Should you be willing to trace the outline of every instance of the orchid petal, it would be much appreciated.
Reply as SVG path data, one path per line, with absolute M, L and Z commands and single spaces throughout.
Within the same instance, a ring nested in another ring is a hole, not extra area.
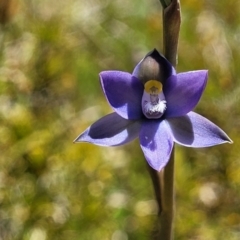
M 134 77 L 129 73 L 118 71 L 106 71 L 100 73 L 100 79 L 103 90 L 106 97 L 109 103 L 116 112 L 121 116 L 126 119 L 136 120 L 142 118 L 141 100 L 144 88 L 142 83 L 138 79 Z
M 170 118 L 166 120 L 169 123 L 174 141 L 181 145 L 198 148 L 203 147 L 208 147 L 225 143 L 232 143 L 232 141 L 223 130 L 210 121 L 204 117 L 194 112 L 191 112 L 186 115 L 181 117 L 174 118 Z
M 173 146 L 173 142 L 169 129 L 170 131 L 168 124 L 165 123 L 165 120 L 158 122 L 160 121 L 154 120 L 148 120 L 142 124 L 139 137 L 140 139 L 140 144 L 146 159 L 149 165 L 156 170 L 159 171 L 166 165 L 169 160 Z
M 154 50 L 148 53 L 137 65 L 134 69 L 132 75 L 138 78 L 143 84 L 149 80 L 157 80 L 163 83 L 167 79 L 172 75 L 176 74 L 175 70 L 168 60 L 163 56 L 155 49 Z
M 141 125 L 140 122 L 136 121 L 127 120 L 123 118 L 116 113 L 112 113 L 105 116 L 97 121 L 93 124 L 85 131 L 80 135 L 78 136 L 74 142 L 89 142 L 97 145 L 104 146 L 113 146 L 122 145 L 127 143 L 133 140 L 138 137 Z
M 186 114 L 192 110 L 196 105 L 200 99 L 205 88 L 207 81 L 207 77 L 208 75 L 206 70 L 200 70 L 198 71 L 194 71 L 183 73 L 177 74 L 177 76 L 173 76 L 168 79 L 165 84 L 164 89 L 164 93 L 166 98 L 167 104 L 167 109 L 165 113 L 165 118 L 171 117 L 175 117 L 182 116 Z

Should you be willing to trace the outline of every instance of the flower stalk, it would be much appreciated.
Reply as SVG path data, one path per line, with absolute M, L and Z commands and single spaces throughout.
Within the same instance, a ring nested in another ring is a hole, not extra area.
M 171 64 L 175 67 L 177 63 L 177 57 L 178 41 L 180 29 L 181 19 L 180 5 L 180 1 L 178 0 L 172 0 L 170 5 L 169 5 L 165 9 L 163 6 L 163 52 L 165 56 Z
M 155 239 L 168 240 L 173 240 L 173 224 L 175 203 L 174 202 L 175 199 L 174 194 L 174 155 L 174 146 L 169 161 L 165 168 L 158 172 L 153 169 L 149 167 L 149 171 L 151 176 L 154 187 L 155 194 L 159 209 L 158 217 L 159 217 L 159 231 Z M 180 4 L 179 0 L 160 0 L 163 8 L 163 52 L 165 56 L 174 67 L 176 66 L 177 62 L 177 57 L 178 41 L 181 21 Z

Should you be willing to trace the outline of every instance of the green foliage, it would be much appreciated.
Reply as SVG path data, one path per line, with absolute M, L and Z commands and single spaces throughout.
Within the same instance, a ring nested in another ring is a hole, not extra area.
M 93 0 L 45 1 L 26 0 L 14 5 L 18 7 L 8 22 L 0 26 L 0 152 L 0 239 L 9 240 L 90 240 L 94 239 L 107 240 L 148 240 L 155 225 L 157 211 L 150 179 L 143 156 L 136 141 L 124 147 L 110 148 L 103 148 L 87 144 L 72 144 L 73 139 L 88 126 L 100 117 L 111 111 L 104 98 L 98 80 L 98 73 L 103 70 L 116 69 L 131 72 L 136 63 L 149 51 L 156 47 L 161 51 L 162 45 L 161 6 L 159 1 Z M 239 40 L 240 3 L 236 1 L 210 1 L 184 0 L 182 4 L 182 24 L 179 43 L 178 72 L 204 68 L 209 69 L 209 80 L 207 88 L 196 110 L 223 128 L 233 140 L 235 144 L 203 149 L 195 149 L 177 148 L 176 169 L 176 202 L 175 239 L 179 240 L 238 239 L 240 234 L 240 189 L 239 117 L 240 113 L 239 100 L 240 53 Z

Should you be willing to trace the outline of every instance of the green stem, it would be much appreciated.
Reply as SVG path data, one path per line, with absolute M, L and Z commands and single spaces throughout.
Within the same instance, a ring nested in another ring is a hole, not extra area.
M 171 0 L 160 0 L 161 3 L 163 7 L 164 8 L 168 7 L 171 3 Z
M 178 42 L 180 27 L 181 22 L 180 1 L 178 0 L 172 0 L 171 4 L 167 7 L 163 9 L 163 49 L 165 57 L 169 60 L 174 67 L 176 66 L 177 62 L 177 56 Z
M 157 202 L 159 207 L 159 229 L 157 237 L 153 238 L 156 240 L 173 240 L 173 229 L 174 207 L 175 207 L 174 200 L 174 147 L 173 149 L 169 161 L 165 168 L 159 172 L 156 171 L 150 168 L 149 169 L 153 184 Z M 178 40 L 180 28 L 181 21 L 180 8 L 180 4 L 179 0 L 159 0 L 162 4 L 163 8 L 163 51 L 165 56 L 171 63 L 175 67 L 177 63 L 177 56 Z
M 153 184 L 156 198 L 159 209 L 158 216 L 158 227 L 157 231 L 153 235 L 153 240 L 173 240 L 173 229 L 174 207 L 174 148 L 173 148 L 169 161 L 165 168 L 159 172 L 158 172 L 153 169 L 148 165 L 148 167 Z
M 173 238 L 173 228 L 174 210 L 175 206 L 174 201 L 175 200 L 174 195 L 174 147 L 169 161 L 165 168 L 160 172 L 160 179 L 161 201 L 161 210 L 159 222 L 160 226 L 159 239 L 162 240 L 172 240 Z

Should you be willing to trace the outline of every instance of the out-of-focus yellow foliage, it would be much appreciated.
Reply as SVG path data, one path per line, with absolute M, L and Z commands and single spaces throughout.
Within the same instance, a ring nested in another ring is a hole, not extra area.
M 147 168 L 137 140 L 127 146 L 112 148 L 103 148 L 87 144 L 73 144 L 72 141 L 93 122 L 111 110 L 104 98 L 98 79 L 98 72 L 105 70 L 117 69 L 131 72 L 136 64 L 148 52 L 154 48 L 162 49 L 162 28 L 160 3 L 156 0 L 67 0 L 52 1 L 42 0 L 0 0 L 0 7 L 0 186 L 0 240 L 67 240 L 90 240 L 94 239 L 107 240 L 147 240 L 155 226 L 157 209 Z M 204 149 L 188 149 L 178 146 L 176 156 L 176 199 L 175 240 L 213 240 L 238 240 L 240 235 L 240 156 L 239 149 L 240 109 L 239 100 L 240 52 L 239 43 L 240 1 L 197 1 L 187 0 L 182 2 L 182 24 L 179 43 L 177 71 L 187 71 L 197 69 L 209 69 L 209 81 L 205 92 L 196 110 L 223 128 L 234 141 L 234 145 L 225 145 Z

